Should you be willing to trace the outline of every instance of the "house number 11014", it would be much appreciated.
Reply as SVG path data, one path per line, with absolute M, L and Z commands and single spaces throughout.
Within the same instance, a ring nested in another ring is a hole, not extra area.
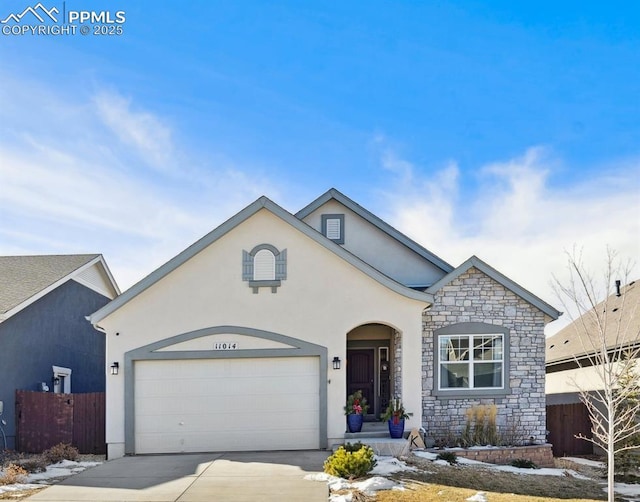
M 214 345 L 214 350 L 235 350 L 239 348 L 239 346 L 238 342 L 215 342 Z

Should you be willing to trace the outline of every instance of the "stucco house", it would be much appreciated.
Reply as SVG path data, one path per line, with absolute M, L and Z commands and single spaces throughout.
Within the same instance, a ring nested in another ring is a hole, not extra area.
M 120 293 L 103 257 L 98 254 L 79 255 L 0 256 L 0 400 L 3 404 L 1 417 L 6 423 L 4 429 L 8 448 L 15 449 L 15 390 L 26 390 L 62 393 L 104 392 L 105 388 L 105 337 L 87 323 L 86 316 L 107 304 Z
M 557 310 L 474 256 L 455 268 L 333 188 L 294 215 L 264 196 L 254 202 L 89 317 L 94 326 L 107 334 L 107 364 L 119 369 L 107 379 L 107 438 L 109 459 L 127 454 L 240 450 L 318 449 L 343 442 L 346 427 L 343 409 L 348 393 L 361 388 L 371 404 L 370 414 L 377 417 L 391 396 L 400 396 L 413 415 L 407 427 L 423 427 L 435 438 L 462 429 L 466 410 L 471 405 L 495 403 L 500 426 L 516 425 L 537 442 L 545 442 L 544 325 L 560 315 Z

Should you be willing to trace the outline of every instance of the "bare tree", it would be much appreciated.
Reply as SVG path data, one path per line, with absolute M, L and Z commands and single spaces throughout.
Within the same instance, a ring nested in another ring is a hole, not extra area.
M 584 381 L 575 381 L 581 400 L 587 408 L 592 422 L 592 438 L 580 434 L 575 437 L 590 441 L 607 452 L 607 462 L 608 501 L 613 502 L 614 496 L 615 454 L 628 450 L 640 448 L 637 441 L 630 441 L 640 433 L 640 402 L 636 398 L 640 383 L 636 369 L 636 361 L 640 356 L 640 323 L 638 317 L 638 297 L 636 289 L 640 284 L 629 283 L 632 266 L 630 261 L 622 262 L 614 251 L 608 250 L 604 270 L 599 278 L 587 270 L 582 259 L 582 252 L 567 253 L 569 274 L 569 279 L 566 286 L 554 275 L 554 287 L 567 312 L 576 312 L 579 317 L 572 322 L 583 349 L 583 354 L 575 354 L 575 361 L 580 368 L 590 367 L 592 378 L 588 387 Z M 629 296 L 632 287 L 635 293 Z

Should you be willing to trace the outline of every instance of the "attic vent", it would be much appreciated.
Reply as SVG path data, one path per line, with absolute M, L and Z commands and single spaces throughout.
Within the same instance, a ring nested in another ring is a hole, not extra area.
M 617 306 L 616 308 L 615 308 L 611 311 L 616 312 L 618 311 L 618 310 Z
M 551 345 L 550 345 L 549 349 L 555 348 L 553 347 L 556 345 L 553 344 Z
M 568 340 L 566 340 L 562 343 L 565 344 L 566 344 L 570 341 Z
M 339 244 L 344 244 L 344 214 L 325 214 L 321 216 L 321 231 L 327 238 Z
M 330 239 L 335 240 L 340 238 L 341 233 L 341 229 L 340 220 L 336 218 L 337 219 L 328 219 L 327 222 L 326 236 Z

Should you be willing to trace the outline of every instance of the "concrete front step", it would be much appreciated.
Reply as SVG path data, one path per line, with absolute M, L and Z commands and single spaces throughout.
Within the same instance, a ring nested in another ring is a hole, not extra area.
M 367 432 L 353 433 L 347 432 L 344 434 L 345 440 L 350 440 L 350 442 L 355 442 L 363 438 L 390 438 L 388 430 L 386 431 L 382 431 L 376 432 L 378 431 Z
M 374 452 L 377 456 L 390 456 L 399 457 L 407 455 L 409 451 L 409 441 L 406 439 L 391 439 L 387 434 L 387 438 L 367 437 L 358 438 L 357 441 L 345 439 L 345 442 L 353 443 L 354 442 L 359 442 L 372 448 Z
M 362 426 L 361 432 L 355 433 L 345 432 L 345 440 L 351 440 L 348 442 L 354 442 L 366 438 L 384 438 L 391 439 L 387 422 L 367 422 L 365 421 Z M 404 435 L 405 439 L 409 435 L 409 431 L 405 430 Z
M 345 432 L 344 439 L 344 443 L 353 443 L 360 442 L 372 448 L 377 456 L 399 456 L 404 455 L 408 452 L 409 444 L 407 440 L 410 431 L 405 430 L 404 435 L 402 439 L 394 439 L 390 437 L 388 426 L 387 422 L 364 422 L 361 432 L 357 433 Z

